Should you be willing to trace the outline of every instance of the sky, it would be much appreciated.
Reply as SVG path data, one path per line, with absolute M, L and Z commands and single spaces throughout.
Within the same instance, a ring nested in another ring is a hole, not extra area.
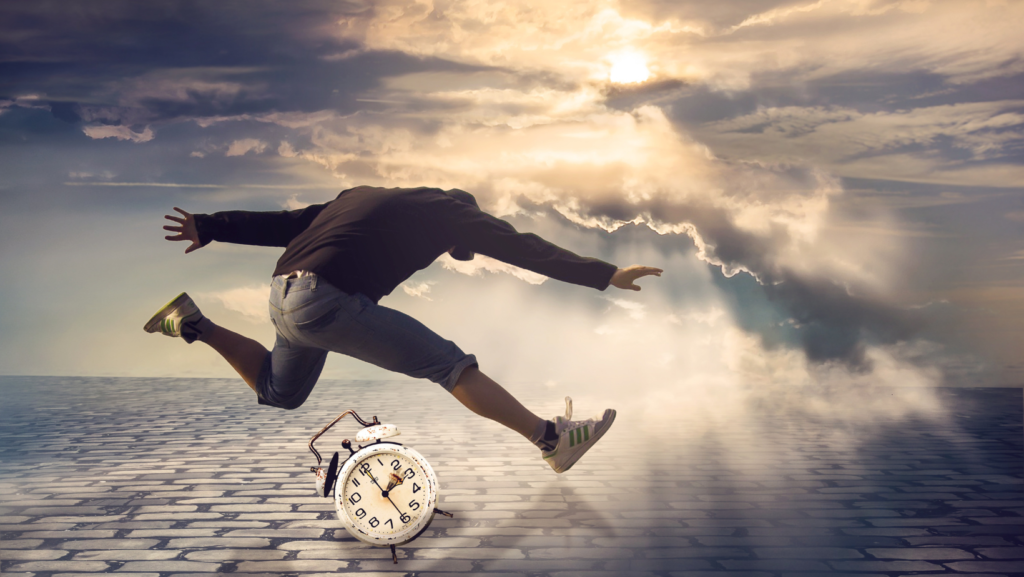
M 234 374 L 210 349 L 143 333 L 142 325 L 162 304 L 186 290 L 213 321 L 270 345 L 274 341 L 265 303 L 279 250 L 217 243 L 184 256 L 184 244 L 164 241 L 163 218 L 175 205 L 199 214 L 228 210 L 287 210 L 327 201 L 350 186 L 429 186 L 470 190 L 486 211 L 577 253 L 625 266 L 640 264 L 664 268 L 662 277 L 642 279 L 640 292 L 570 286 L 481 256 L 467 264 L 442 257 L 380 302 L 412 315 L 480 359 L 481 369 L 499 381 L 613 395 L 659 410 L 701 400 L 707 411 L 730 398 L 797 405 L 811 412 L 832 411 L 818 395 L 841 390 L 855 406 L 897 412 L 927 404 L 918 393 L 885 403 L 866 400 L 877 386 L 1020 386 L 1024 379 L 1024 60 L 1024 2 L 990 0 L 461 1 L 156 2 L 3 3 L 0 12 L 0 374 L 220 377 Z M 333 355 L 323 376 L 335 379 L 388 378 L 377 368 Z

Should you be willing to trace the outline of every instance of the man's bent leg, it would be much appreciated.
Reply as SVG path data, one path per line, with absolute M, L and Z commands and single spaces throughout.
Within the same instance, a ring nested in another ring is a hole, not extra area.
M 214 324 L 211 330 L 204 334 L 201 340 L 205 342 L 221 355 L 238 373 L 250 388 L 255 392 L 258 378 L 265 359 L 269 352 L 263 345 L 256 341 Z
M 474 365 L 463 370 L 451 394 L 468 409 L 479 415 L 497 422 L 517 432 L 528 439 L 533 437 L 538 428 L 547 422 L 527 409 L 515 398 L 497 383 L 485 375 Z

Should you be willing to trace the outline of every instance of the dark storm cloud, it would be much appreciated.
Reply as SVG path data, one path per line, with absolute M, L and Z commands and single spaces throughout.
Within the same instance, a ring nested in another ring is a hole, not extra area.
M 676 93 L 669 109 L 671 119 L 686 127 L 696 128 L 703 123 L 721 120 L 750 113 L 761 107 L 767 108 L 793 106 L 830 106 L 847 107 L 866 113 L 893 111 L 958 103 L 983 102 L 1019 99 L 1024 75 L 989 78 L 970 83 L 950 83 L 945 76 L 925 70 L 896 73 L 872 71 L 849 71 L 821 78 L 801 79 L 802 69 L 753 74 L 749 89 L 723 92 L 704 85 L 686 87 Z M 610 105 L 621 108 L 615 100 L 609 100 Z
M 4 3 L 0 12 L 0 98 L 12 99 L 31 95 L 50 105 L 53 115 L 68 122 L 86 121 L 137 126 L 148 123 L 192 118 L 221 117 L 272 112 L 333 110 L 345 114 L 362 107 L 355 96 L 377 85 L 382 77 L 420 71 L 471 70 L 475 68 L 434 58 L 420 58 L 393 51 L 363 51 L 355 42 L 338 40 L 330 30 L 339 20 L 369 8 L 355 3 L 315 1 L 286 2 L 101 2 L 81 3 Z
M 817 362 L 838 361 L 855 370 L 870 369 L 865 353 L 868 345 L 891 344 L 912 339 L 924 328 L 925 318 L 918 309 L 902 306 L 883 296 L 824 275 L 801 273 L 780 263 L 777 256 L 791 240 L 784 228 L 776 227 L 762 235 L 739 229 L 730 213 L 723 209 L 698 203 L 675 203 L 664 201 L 649 201 L 640 204 L 620 205 L 609 203 L 589 207 L 591 216 L 605 216 L 620 220 L 644 213 L 661 222 L 692 224 L 704 246 L 705 258 L 725 271 L 748 271 L 759 283 L 762 295 L 755 304 L 733 301 L 742 327 L 762 335 L 765 345 L 778 344 L 780 340 L 799 342 L 809 360 Z M 763 304 L 769 304 L 782 312 L 785 326 L 780 327 L 775 316 L 743 314 L 759 308 Z M 743 292 L 746 281 L 741 275 L 718 283 L 727 290 Z

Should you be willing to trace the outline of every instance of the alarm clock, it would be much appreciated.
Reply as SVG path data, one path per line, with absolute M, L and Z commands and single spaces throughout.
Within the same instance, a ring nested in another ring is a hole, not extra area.
M 437 509 L 438 491 L 437 477 L 429 463 L 418 451 L 389 439 L 401 435 L 398 427 L 392 424 L 381 424 L 375 416 L 372 422 L 363 421 L 354 411 L 345 411 L 310 440 L 309 447 L 321 464 L 321 456 L 312 445 L 316 439 L 344 417 L 350 414 L 365 427 L 355 437 L 356 443 L 366 443 L 355 449 L 347 438 L 341 444 L 349 453 L 338 469 L 339 453 L 335 453 L 326 471 L 316 466 L 310 469 L 316 474 L 317 493 L 325 498 L 333 497 L 338 518 L 349 533 L 361 541 L 371 545 L 391 548 L 393 560 L 397 564 L 396 546 L 408 543 L 423 533 L 438 513 L 451 517 L 454 515 Z

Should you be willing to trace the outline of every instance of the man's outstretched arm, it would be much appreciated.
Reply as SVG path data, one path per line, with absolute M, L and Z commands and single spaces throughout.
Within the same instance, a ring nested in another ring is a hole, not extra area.
M 316 204 L 298 210 L 288 211 L 257 212 L 247 211 L 227 211 L 210 214 L 191 214 L 179 208 L 173 208 L 182 214 L 181 218 L 169 215 L 164 217 L 179 224 L 178 227 L 164 226 L 165 230 L 179 232 L 178 236 L 165 238 L 169 240 L 192 240 L 192 244 L 186 250 L 186 254 L 214 241 L 261 246 L 284 247 L 299 234 L 305 230 L 326 206 L 326 204 Z M 188 234 L 193 236 L 183 236 L 187 229 Z
M 532 233 L 521 233 L 510 224 L 466 203 L 453 201 L 449 215 L 451 222 L 446 224 L 455 234 L 454 241 L 464 248 L 531 271 L 562 281 L 602 290 L 614 286 L 621 289 L 639 291 L 640 287 L 633 282 L 642 277 L 651 275 L 660 276 L 663 270 L 653 267 L 636 265 L 621 269 L 612 264 L 594 258 L 581 256 L 560 247 Z
M 165 215 L 165 219 L 177 223 L 177 226 L 167 225 L 163 227 L 165 230 L 177 233 L 176 235 L 171 235 L 165 236 L 165 239 L 171 241 L 190 241 L 191 244 L 185 249 L 185 255 L 203 246 L 200 242 L 195 222 L 194 215 L 174 206 L 175 211 L 179 212 L 183 216 L 179 217 L 171 215 Z

